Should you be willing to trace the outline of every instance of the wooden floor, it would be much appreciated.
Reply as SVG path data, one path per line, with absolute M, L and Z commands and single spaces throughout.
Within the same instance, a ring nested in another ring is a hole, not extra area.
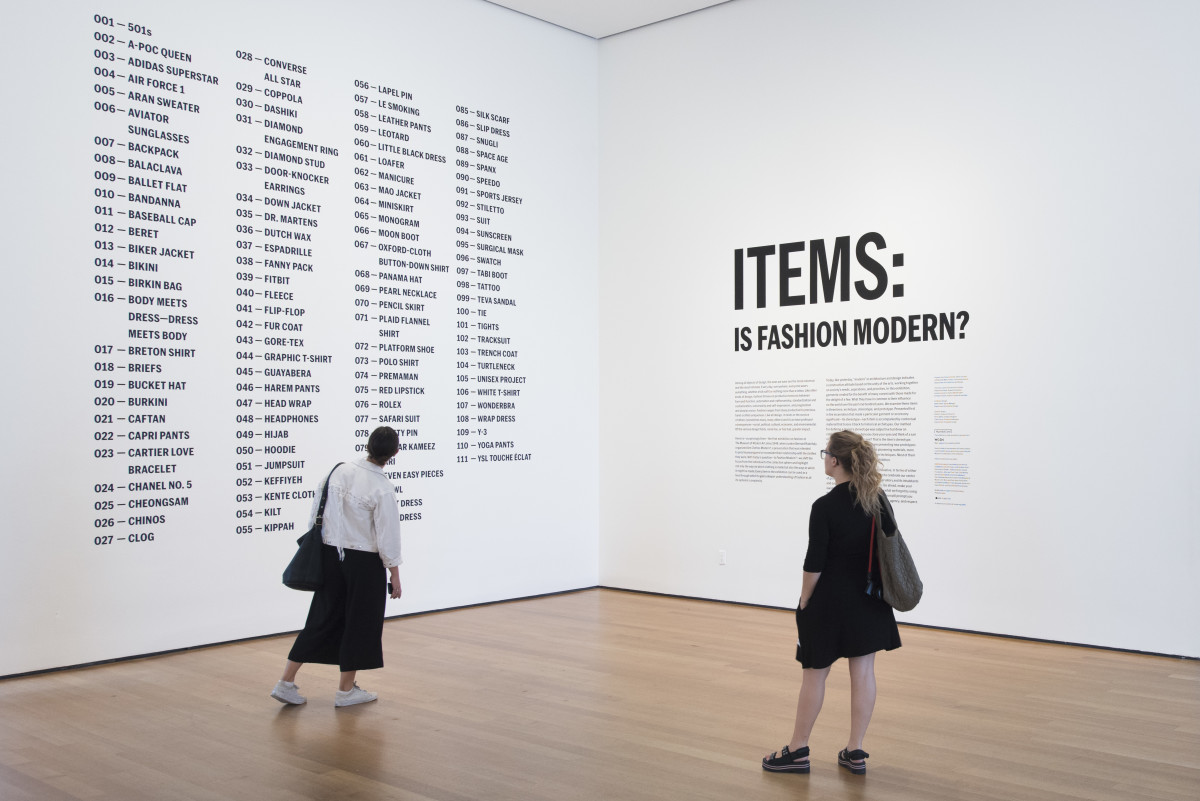
M 865 747 L 872 755 L 866 777 L 853 777 L 835 764 L 848 726 L 848 679 L 836 664 L 814 736 L 811 776 L 765 774 L 759 758 L 787 741 L 799 682 L 792 613 L 602 590 L 590 591 L 390 621 L 384 633 L 386 669 L 360 674 L 360 684 L 381 694 L 378 703 L 334 710 L 335 668 L 308 665 L 297 680 L 310 703 L 287 708 L 268 698 L 291 641 L 275 638 L 117 664 L 0 682 L 0 800 L 149 799 L 396 799 L 561 801 L 574 799 L 875 799 L 924 801 L 990 799 L 1200 799 L 1200 663 L 909 628 L 902 629 L 904 648 L 877 658 L 879 700 Z

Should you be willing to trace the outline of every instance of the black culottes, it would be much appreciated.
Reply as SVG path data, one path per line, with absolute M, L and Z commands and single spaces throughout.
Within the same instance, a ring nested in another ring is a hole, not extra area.
M 325 544 L 322 549 L 325 582 L 323 587 L 314 593 L 305 627 L 298 635 L 288 658 L 295 662 L 339 665 L 341 672 L 383 668 L 382 633 L 387 594 L 382 561 L 377 553 L 343 549 L 344 559 L 339 561 L 337 547 Z

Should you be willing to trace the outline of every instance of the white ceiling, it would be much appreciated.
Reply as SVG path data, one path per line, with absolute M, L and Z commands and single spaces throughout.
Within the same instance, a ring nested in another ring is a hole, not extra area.
M 597 39 L 616 34 L 731 1 L 727 0 L 487 0 L 493 3 Z

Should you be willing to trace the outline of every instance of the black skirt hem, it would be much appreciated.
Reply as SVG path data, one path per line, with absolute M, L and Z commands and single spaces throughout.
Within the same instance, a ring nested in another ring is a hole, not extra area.
M 803 669 L 815 669 L 820 670 L 830 667 L 838 660 L 844 658 L 854 658 L 884 651 L 890 651 L 895 650 L 901 647 L 901 643 L 897 643 L 872 650 L 866 651 L 860 654 L 841 654 L 834 656 L 832 660 L 826 664 L 817 666 L 805 664 L 801 654 L 801 646 L 797 644 L 796 649 L 795 660 L 800 663 Z

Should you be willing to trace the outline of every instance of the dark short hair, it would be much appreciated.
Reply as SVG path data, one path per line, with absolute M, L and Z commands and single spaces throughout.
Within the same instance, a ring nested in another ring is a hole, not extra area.
M 373 461 L 382 463 L 391 459 L 398 451 L 399 440 L 397 432 L 389 426 L 379 426 L 371 434 L 367 446 L 368 454 Z

